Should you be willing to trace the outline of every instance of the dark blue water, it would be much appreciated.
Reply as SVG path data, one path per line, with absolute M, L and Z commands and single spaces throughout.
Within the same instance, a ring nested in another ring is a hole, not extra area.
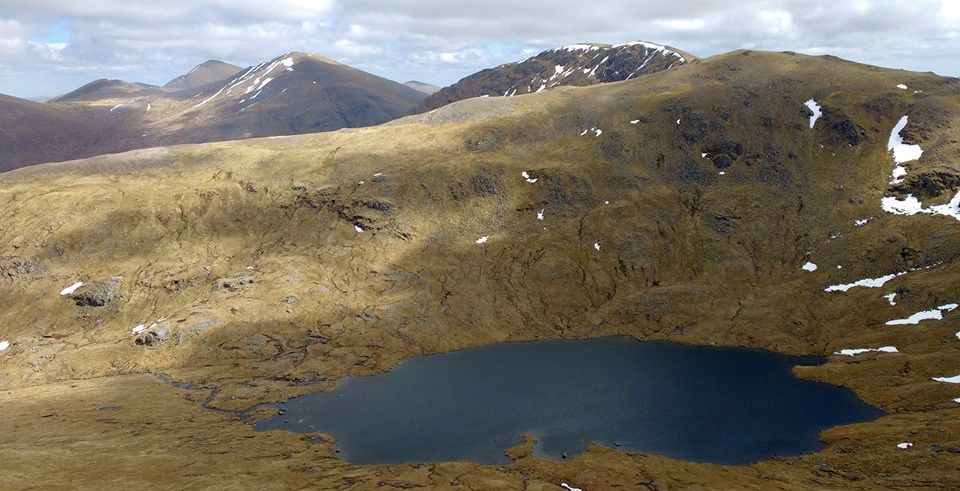
M 257 430 L 281 429 L 296 432 L 323 432 L 335 437 L 343 459 L 356 463 L 389 463 L 469 460 L 482 463 L 507 463 L 503 451 L 522 442 L 523 434 L 537 437 L 536 455 L 557 459 L 584 451 L 588 442 L 687 460 L 727 464 L 747 464 L 774 456 L 796 455 L 821 449 L 818 433 L 828 427 L 877 419 L 883 412 L 860 401 L 849 389 L 798 379 L 791 374 L 793 365 L 821 363 L 821 358 L 785 356 L 761 351 L 688 346 L 659 342 L 641 342 L 624 336 L 590 340 L 511 343 L 406 360 L 388 373 L 342 380 L 335 392 L 307 394 L 284 403 L 285 414 L 257 422 Z

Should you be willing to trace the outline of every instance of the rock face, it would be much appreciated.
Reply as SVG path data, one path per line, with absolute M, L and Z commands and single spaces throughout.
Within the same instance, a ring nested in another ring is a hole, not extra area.
M 549 50 L 523 61 L 503 65 L 478 72 L 434 93 L 418 106 L 417 112 L 428 111 L 462 99 L 485 96 L 511 96 L 539 92 L 563 85 L 581 86 L 632 79 L 681 65 L 693 60 L 693 56 L 673 48 L 642 41 L 618 45 L 588 44 L 577 44 Z
M 84 285 L 68 296 L 79 306 L 100 307 L 106 306 L 115 299 L 123 280 L 123 276 L 116 276 L 109 279 L 90 282 Z

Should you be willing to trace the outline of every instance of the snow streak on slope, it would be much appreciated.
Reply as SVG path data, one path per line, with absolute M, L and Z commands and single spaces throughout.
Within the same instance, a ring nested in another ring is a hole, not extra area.
M 248 68 L 231 80 L 219 90 L 210 97 L 199 103 L 191 109 L 196 109 L 221 96 L 226 96 L 236 92 L 247 94 L 257 91 L 251 99 L 255 98 L 266 85 L 275 79 L 276 75 L 274 71 L 279 68 L 283 67 L 285 71 L 293 71 L 294 59 L 288 55 L 284 55 L 273 60 Z

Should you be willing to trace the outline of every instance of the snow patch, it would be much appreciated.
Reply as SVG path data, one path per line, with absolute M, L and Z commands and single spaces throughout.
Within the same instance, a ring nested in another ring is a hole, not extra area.
M 600 245 L 599 241 L 596 241 L 593 246 L 595 250 L 599 252 L 600 250 Z
M 0 341 L 0 351 L 4 351 L 9 348 L 10 343 L 8 342 L 10 341 L 3 340 L 5 341 Z
M 898 353 L 898 349 L 893 346 L 884 346 L 884 347 L 873 349 L 862 348 L 860 349 L 843 349 L 839 351 L 833 354 L 848 356 L 854 356 L 865 353 L 870 352 L 894 353 Z
M 956 384 L 960 384 L 960 375 L 956 375 L 958 376 L 950 377 L 936 377 L 931 380 L 942 382 Z
M 537 211 L 537 220 L 539 221 L 543 221 L 544 219 L 544 213 L 545 209 L 541 209 L 538 213 Z
M 527 183 L 531 183 L 532 184 L 537 182 L 539 180 L 536 178 L 531 178 L 528 172 L 527 171 L 523 171 L 522 173 L 521 171 L 521 176 L 524 178 Z
M 60 295 L 63 296 L 69 295 L 73 293 L 85 284 L 82 282 L 77 282 L 67 287 L 60 291 Z
M 868 218 L 864 219 L 859 219 L 854 221 L 854 225 L 858 227 L 862 226 L 869 222 L 872 218 Z
M 570 51 L 584 51 L 599 50 L 600 48 L 596 46 L 585 44 L 575 44 L 571 45 L 567 45 L 557 49 L 560 49 Z
M 919 145 L 912 145 L 904 144 L 900 134 L 908 123 L 908 116 L 905 115 L 900 119 L 891 132 L 888 141 L 888 150 L 892 151 L 894 155 L 894 160 L 897 165 L 892 174 L 893 178 L 890 183 L 895 184 L 902 182 L 902 178 L 906 173 L 906 169 L 899 165 L 900 164 L 920 159 L 923 152 Z
M 896 305 L 895 298 L 897 294 L 898 293 L 891 293 L 887 295 L 882 296 L 888 301 L 889 305 L 893 306 Z
M 943 205 L 936 205 L 928 208 L 924 208 L 921 202 L 910 193 L 902 200 L 897 199 L 895 196 L 883 197 L 881 203 L 882 208 L 885 212 L 897 215 L 911 216 L 918 214 L 940 215 L 952 217 L 960 222 L 960 191 L 948 203 Z
M 489 238 L 489 236 L 482 236 L 475 241 L 476 244 L 483 244 L 487 242 Z
M 821 108 L 815 100 L 811 98 L 811 99 L 805 102 L 805 106 L 811 110 L 813 114 L 810 117 L 809 121 L 809 125 L 810 129 L 813 129 L 816 122 L 822 115 Z
M 827 287 L 824 291 L 827 292 L 833 292 L 840 291 L 845 292 L 856 287 L 875 288 L 879 288 L 889 281 L 899 276 L 906 274 L 906 271 L 887 275 L 876 278 L 870 278 L 862 279 L 852 283 L 833 285 Z
M 636 120 L 631 120 L 630 123 L 631 125 L 635 125 L 639 123 L 640 121 L 640 119 L 634 119 Z
M 907 90 L 908 88 L 908 86 L 904 84 L 898 84 L 896 87 L 899 89 L 903 90 Z
M 818 267 L 815 263 L 807 261 L 802 267 L 803 270 L 810 272 L 816 271 Z
M 949 312 L 955 310 L 958 306 L 958 304 L 953 303 L 940 306 L 935 309 L 918 312 L 905 319 L 898 319 L 885 322 L 887 326 L 896 325 L 915 325 L 924 320 L 943 320 L 943 312 Z
M 897 448 L 904 450 L 913 447 L 913 443 L 907 442 L 897 443 Z
M 573 487 L 571 486 L 564 482 L 565 483 L 561 483 L 561 487 L 565 488 L 569 491 L 584 491 L 580 488 Z
M 363 233 L 364 231 L 364 230 L 361 226 L 357 225 L 354 225 L 355 231 L 358 233 Z
M 135 335 L 140 333 L 146 330 L 146 326 L 144 324 L 140 324 L 131 329 L 131 334 Z

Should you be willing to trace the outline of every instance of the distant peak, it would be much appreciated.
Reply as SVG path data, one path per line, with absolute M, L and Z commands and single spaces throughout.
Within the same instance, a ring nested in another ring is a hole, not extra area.
M 560 51 L 567 51 L 571 52 L 582 51 L 596 51 L 617 50 L 639 46 L 651 51 L 658 51 L 666 55 L 675 57 L 678 61 L 683 62 L 687 61 L 687 57 L 678 50 L 673 49 L 665 45 L 643 41 L 634 41 L 620 44 L 586 43 L 572 44 L 549 50 L 543 53 L 548 53 Z

